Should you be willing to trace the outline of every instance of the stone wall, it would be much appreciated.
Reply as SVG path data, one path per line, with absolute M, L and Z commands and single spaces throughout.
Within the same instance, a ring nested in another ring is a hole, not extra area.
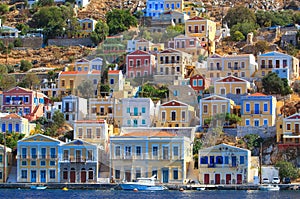
M 34 49 L 41 48 L 43 43 L 43 38 L 41 37 L 29 37 L 25 38 L 20 38 L 22 42 L 22 48 L 32 48 Z M 3 38 L 2 37 L 1 42 L 2 40 L 5 45 L 5 42 L 12 43 L 17 39 L 15 38 Z
M 276 136 L 276 126 L 268 127 L 267 125 L 266 127 L 262 126 L 260 127 L 238 126 L 237 129 L 237 137 L 244 137 L 245 135 L 252 134 L 256 134 L 263 138 L 268 138 Z
M 95 46 L 90 38 L 71 38 L 69 39 L 49 39 L 48 41 L 48 45 L 51 46 L 81 46 Z

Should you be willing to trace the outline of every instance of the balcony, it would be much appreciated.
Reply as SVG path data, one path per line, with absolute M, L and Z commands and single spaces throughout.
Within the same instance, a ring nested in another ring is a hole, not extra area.
M 262 111 L 258 110 L 260 111 L 256 111 L 252 110 L 251 113 L 252 114 L 262 114 Z
M 216 165 L 213 163 L 209 164 L 208 163 L 208 168 L 215 168 Z
M 130 113 L 130 116 L 141 116 L 141 113 Z

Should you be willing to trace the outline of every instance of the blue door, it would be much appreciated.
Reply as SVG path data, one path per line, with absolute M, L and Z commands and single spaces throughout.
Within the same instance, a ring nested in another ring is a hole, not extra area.
M 45 170 L 41 170 L 40 173 L 40 181 L 43 183 L 47 182 L 46 181 L 46 171 Z
M 136 107 L 134 107 L 134 116 L 138 116 L 138 108 Z
M 260 114 L 260 110 L 259 106 L 260 108 L 259 104 L 255 104 L 255 108 L 254 106 L 255 110 L 254 109 L 255 114 Z
M 163 183 L 168 183 L 169 175 L 169 170 L 168 169 L 164 169 L 162 170 L 163 176 Z
M 236 156 L 232 156 L 232 167 L 236 167 Z
M 36 182 L 36 170 L 32 170 L 31 173 L 31 182 Z

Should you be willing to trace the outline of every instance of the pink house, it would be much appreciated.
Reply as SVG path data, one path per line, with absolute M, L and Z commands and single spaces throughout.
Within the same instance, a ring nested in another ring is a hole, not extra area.
M 44 109 L 46 105 L 49 101 L 48 97 L 46 96 L 42 93 L 28 89 L 27 89 L 20 87 L 15 87 L 13 88 L 3 92 L 3 99 L 2 110 L 3 112 L 12 113 L 17 113 L 17 114 L 26 118 L 30 121 L 31 121 L 43 116 L 44 112 Z
M 139 50 L 137 50 L 131 53 L 126 56 L 126 76 L 129 78 L 141 77 L 146 76 L 153 75 L 153 73 L 155 65 L 155 56 L 147 52 Z

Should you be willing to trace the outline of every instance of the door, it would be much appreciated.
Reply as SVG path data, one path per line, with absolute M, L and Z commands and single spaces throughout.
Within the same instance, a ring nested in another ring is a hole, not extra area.
M 220 184 L 220 174 L 215 174 L 215 184 Z
M 209 184 L 209 174 L 204 174 L 204 184 Z
M 75 170 L 71 170 L 70 173 L 70 181 L 71 183 L 75 183 L 76 179 L 76 175 Z
M 242 174 L 237 174 L 237 184 L 242 184 Z
M 299 124 L 295 124 L 295 133 L 298 134 L 299 134 Z
M 163 176 L 163 183 L 168 183 L 169 174 L 169 170 L 168 169 L 164 169 L 162 170 Z
M 46 181 L 46 171 L 45 170 L 41 170 L 40 173 L 40 181 L 43 183 L 47 182 Z
M 255 114 L 259 114 L 260 112 L 260 108 L 259 104 L 255 104 L 254 108 L 254 112 Z
M 128 182 L 132 181 L 131 180 L 131 172 L 132 171 L 129 170 L 125 171 L 125 180 Z
M 236 167 L 236 156 L 232 156 L 232 167 Z
M 82 169 L 84 170 L 81 170 L 81 183 L 85 183 L 86 181 L 86 170 Z
M 226 174 L 226 184 L 231 184 L 231 174 Z
M 31 173 L 31 182 L 36 182 L 36 170 L 32 170 Z

